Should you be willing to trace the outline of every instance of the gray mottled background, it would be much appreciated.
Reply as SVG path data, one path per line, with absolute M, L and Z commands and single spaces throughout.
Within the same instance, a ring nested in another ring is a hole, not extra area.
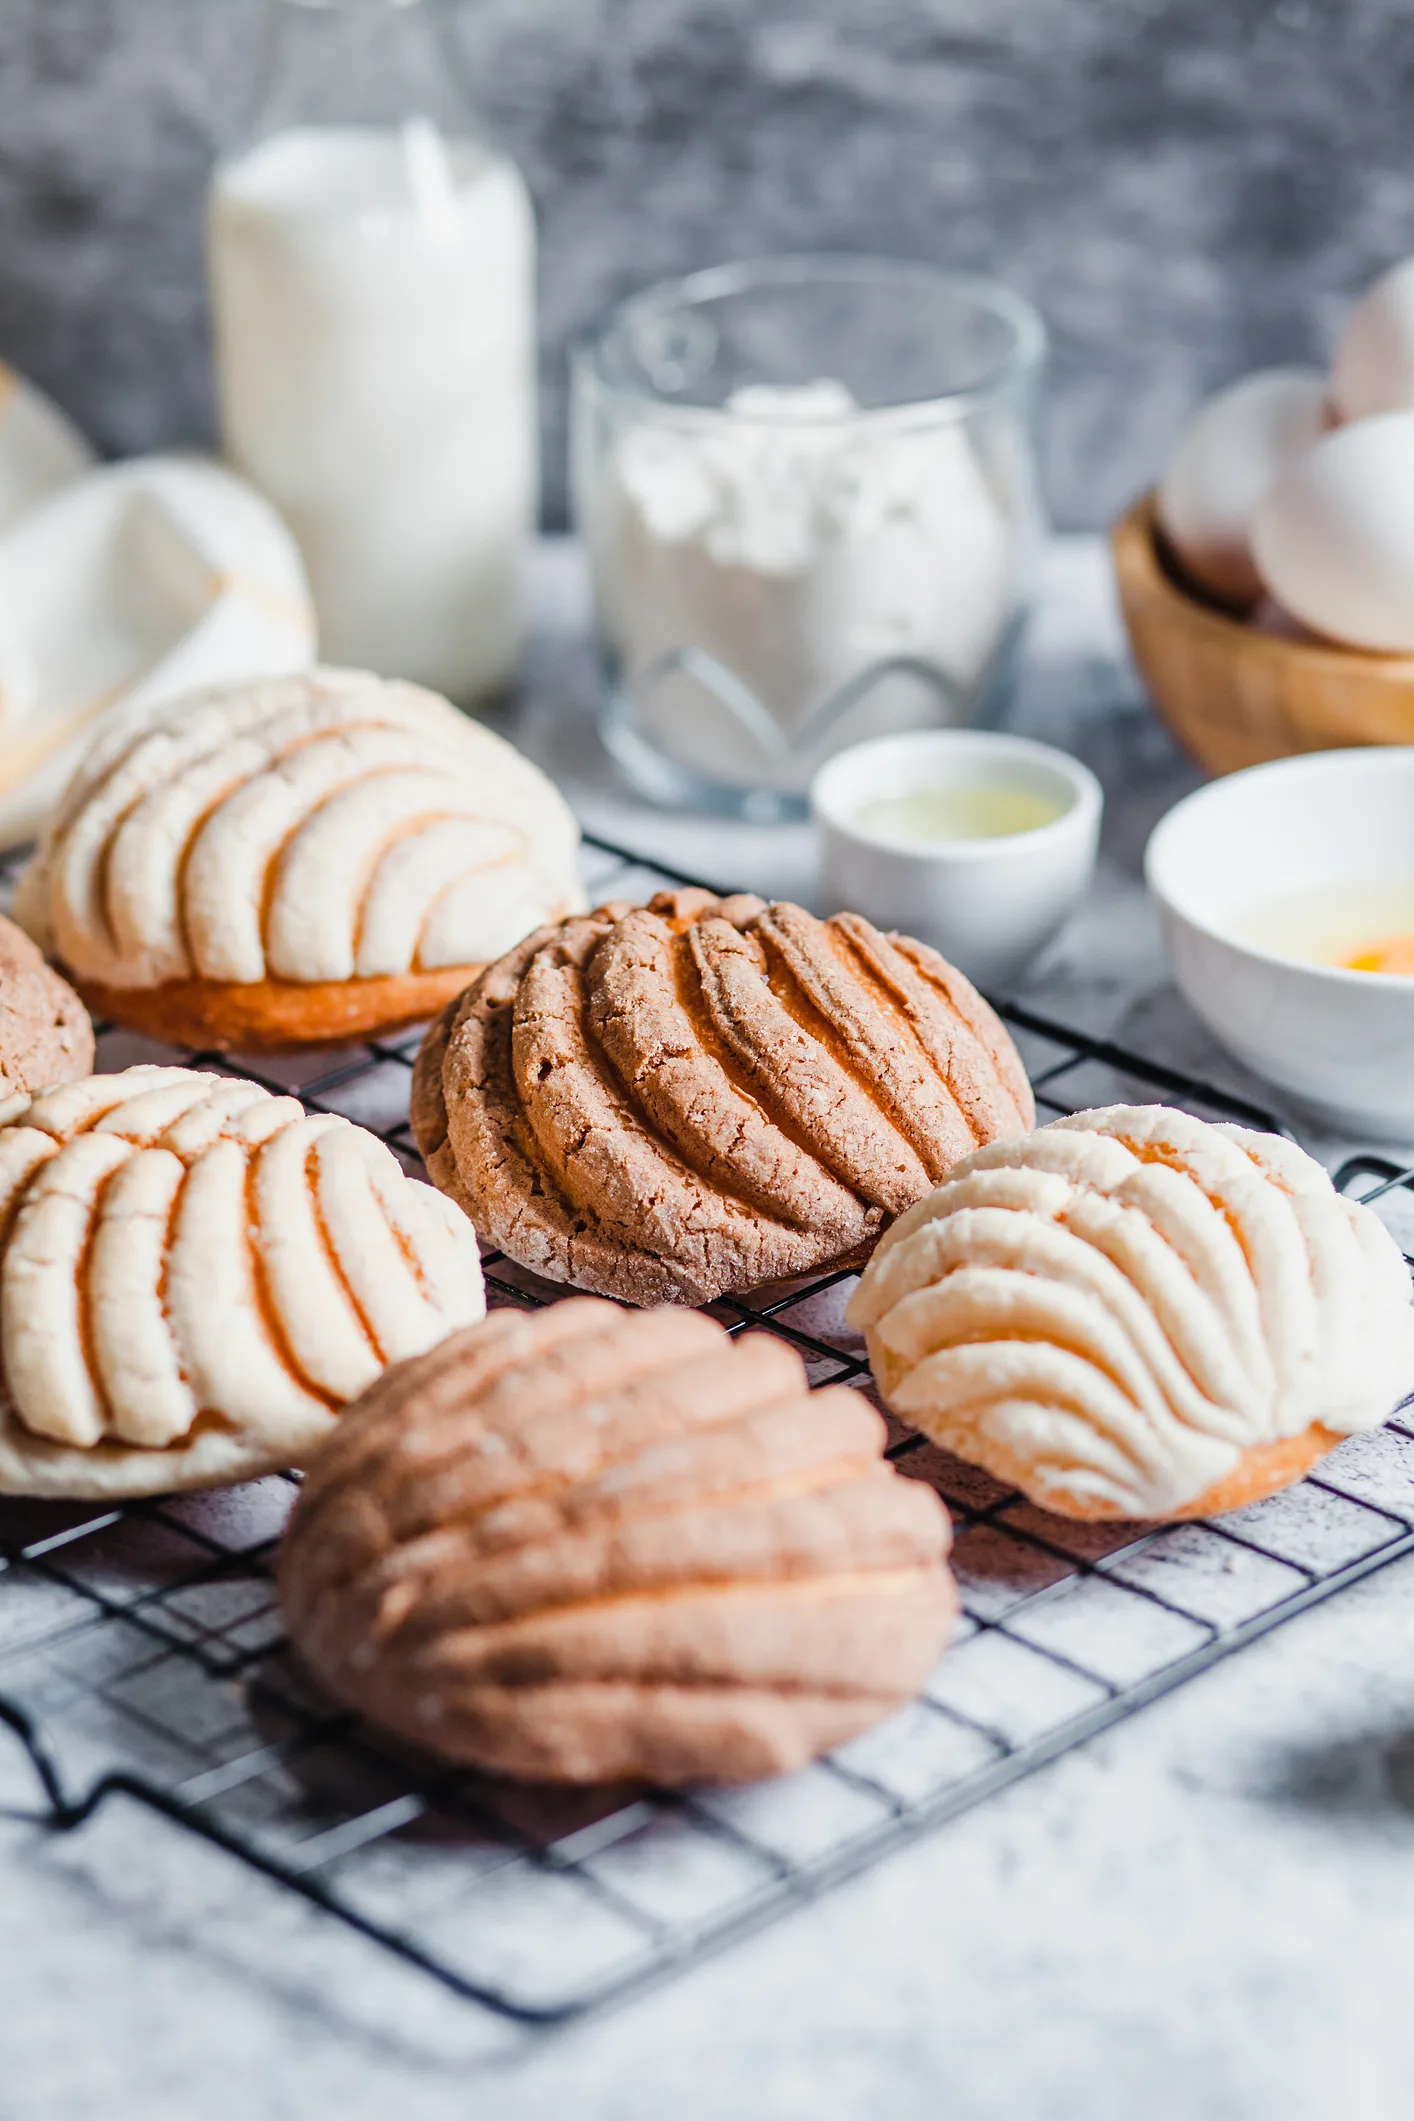
M 880 248 L 998 272 L 1039 301 L 1055 333 L 1052 496 L 1062 523 L 1099 524 L 1150 475 L 1167 438 L 1201 390 L 1254 364 L 1324 353 L 1347 300 L 1378 267 L 1414 246 L 1414 11 L 1405 0 L 452 0 L 456 34 L 486 120 L 526 168 L 542 217 L 549 518 L 559 514 L 562 349 L 565 333 L 613 295 L 650 276 L 752 252 L 801 247 Z M 47 385 L 111 453 L 206 438 L 210 422 L 200 244 L 201 187 L 219 142 L 239 129 L 261 0 L 0 0 L 0 354 Z

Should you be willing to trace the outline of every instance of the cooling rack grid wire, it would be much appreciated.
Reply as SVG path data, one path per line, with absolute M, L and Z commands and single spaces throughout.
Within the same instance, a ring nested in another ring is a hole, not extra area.
M 472 2003 L 529 2025 L 558 2023 L 635 1991 L 760 1925 L 1137 1710 L 1251 1640 L 1414 1548 L 1414 1427 L 1401 1420 L 1347 1443 L 1299 1486 L 1220 1520 L 1166 1528 L 1075 1524 L 1050 1516 L 921 1440 L 899 1432 L 890 1451 L 903 1472 L 935 1484 L 952 1510 L 965 1620 L 921 1701 L 805 1772 L 755 1789 L 670 1796 L 642 1789 L 553 1794 L 432 1767 L 321 1699 L 284 1649 L 272 1588 L 271 1556 L 295 1489 L 280 1477 L 226 1492 L 121 1507 L 0 1503 L 0 1715 L 24 1749 L 45 1820 L 74 1827 L 120 1792 L 206 1839 Z M 1114 1100 L 1161 1100 L 1262 1127 L 1275 1116 L 1161 1065 L 1014 1007 L 1004 1010 L 1048 1115 Z M 374 1129 L 418 1172 L 406 1116 L 414 1038 L 296 1061 L 255 1064 L 168 1052 L 119 1031 L 99 1036 L 101 1069 L 162 1057 L 243 1072 Z M 869 1381 L 862 1348 L 842 1322 L 851 1275 L 836 1274 L 712 1307 L 732 1331 L 764 1327 L 800 1350 L 814 1383 Z M 586 847 L 587 884 L 598 896 L 641 897 L 679 878 L 592 839 Z M 1414 1170 L 1359 1157 L 1337 1174 L 1340 1186 L 1414 1226 Z M 491 1302 L 536 1305 L 559 1294 L 494 1253 L 485 1262 Z

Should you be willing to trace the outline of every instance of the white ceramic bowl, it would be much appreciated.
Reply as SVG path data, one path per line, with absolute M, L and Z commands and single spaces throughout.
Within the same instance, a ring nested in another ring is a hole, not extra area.
M 812 810 L 821 834 L 825 888 L 833 906 L 858 911 L 881 927 L 898 929 L 929 943 L 984 988 L 1010 984 L 1075 909 L 1093 874 L 1103 800 L 1099 783 L 1089 769 L 1058 749 L 1020 737 L 990 732 L 944 730 L 883 738 L 841 751 L 818 772 L 811 787 Z M 860 809 L 876 800 L 977 783 L 1008 786 L 1062 806 L 1057 816 L 1036 828 L 989 838 L 922 842 L 886 836 L 860 822 Z
M 1376 886 L 1414 889 L 1414 747 L 1373 747 L 1299 756 L 1247 769 L 1211 784 L 1178 804 L 1153 832 L 1146 854 L 1146 879 L 1161 911 L 1173 974 L 1186 999 L 1219 1041 L 1248 1066 L 1345 1131 L 1414 1140 L 1414 978 L 1352 971 L 1308 962 L 1244 939 L 1235 929 L 1262 906 L 1288 893 L 1349 893 Z

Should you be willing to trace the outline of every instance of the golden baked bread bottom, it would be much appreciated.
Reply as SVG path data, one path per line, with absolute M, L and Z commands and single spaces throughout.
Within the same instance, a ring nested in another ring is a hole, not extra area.
M 246 983 L 193 978 L 150 987 L 113 988 L 77 978 L 72 982 L 92 1013 L 170 1044 L 201 1050 L 286 1052 L 389 1034 L 434 1017 L 480 975 L 482 965 L 469 964 L 416 973 L 304 983 L 268 979 Z
M 1255 1503 L 1297 1482 L 1344 1438 L 1316 1422 L 1298 1435 L 1246 1448 L 1233 1470 L 1189 1502 L 1163 1512 L 1161 1519 L 1134 1519 L 1102 1498 L 1054 1485 L 1048 1488 L 1043 1506 L 1048 1510 L 1076 1520 L 1091 1522 L 1161 1522 L 1205 1519 Z M 1033 1467 L 1022 1455 L 990 1443 L 985 1467 L 997 1481 L 1028 1490 Z
M 1261 1500 L 1300 1479 L 1344 1437 L 1315 1422 L 1297 1435 L 1247 1449 L 1232 1472 L 1174 1515 L 1178 1519 L 1215 1516 Z

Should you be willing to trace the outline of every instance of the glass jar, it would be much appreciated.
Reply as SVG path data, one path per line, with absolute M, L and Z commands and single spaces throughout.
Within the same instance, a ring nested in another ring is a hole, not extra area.
M 802 813 L 810 777 L 828 755 L 865 737 L 992 718 L 1003 705 L 1044 523 L 1038 472 L 1038 425 L 1046 343 L 1043 323 L 1027 302 L 997 284 L 899 260 L 800 255 L 718 268 L 634 294 L 579 340 L 572 354 L 571 476 L 576 520 L 590 556 L 603 667 L 603 730 L 609 747 L 638 788 L 664 803 L 760 819 Z
M 502 689 L 514 670 L 519 644 L 519 575 L 538 495 L 533 214 L 515 166 L 480 143 L 427 0 L 270 0 L 265 95 L 247 144 L 219 165 L 212 184 L 208 238 L 220 424 L 228 459 L 282 510 L 300 545 L 311 581 L 324 659 L 424 681 L 468 705 Z

